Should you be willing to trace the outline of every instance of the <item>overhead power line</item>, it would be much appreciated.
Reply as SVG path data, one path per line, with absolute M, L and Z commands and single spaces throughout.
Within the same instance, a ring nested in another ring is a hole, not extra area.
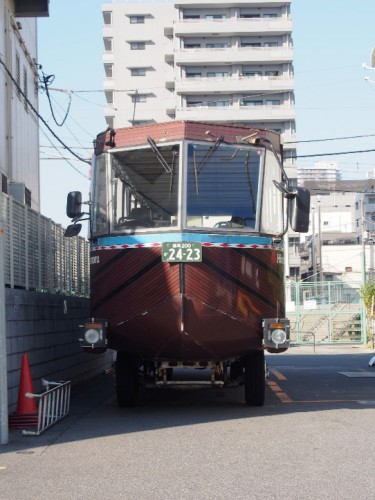
M 365 135 L 348 136 L 332 138 L 316 139 L 305 140 L 291 141 L 285 142 L 285 144 L 291 144 L 306 143 L 319 142 L 323 142 L 339 140 L 345 140 L 361 138 L 375 137 L 375 134 L 369 134 Z
M 292 157 L 294 158 L 308 158 L 313 157 L 332 156 L 340 155 L 355 154 L 365 153 L 374 152 L 375 150 L 375 149 L 368 149 L 370 150 L 366 150 L 348 151 L 344 152 L 326 153 L 321 153 L 305 155 L 296 155 Z
M 42 122 L 59 143 L 66 149 L 75 157 L 86 164 L 90 164 L 90 162 L 83 158 L 68 147 L 58 136 L 38 112 L 29 100 L 26 95 L 20 87 L 8 68 L 0 56 L 0 64 L 4 69 L 6 73 L 16 88 L 19 93 L 21 94 L 25 101 L 33 112 Z

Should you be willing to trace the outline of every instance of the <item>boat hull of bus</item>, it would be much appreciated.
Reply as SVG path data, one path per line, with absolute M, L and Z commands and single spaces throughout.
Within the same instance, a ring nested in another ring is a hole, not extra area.
M 263 331 L 262 322 L 263 317 L 282 317 L 284 303 L 282 251 L 267 245 L 257 248 L 246 248 L 246 244 L 238 247 L 203 247 L 203 262 L 185 263 L 162 262 L 160 246 L 144 248 L 135 244 L 135 248 L 121 249 L 99 249 L 92 252 L 92 269 L 91 282 L 92 292 L 91 317 L 110 318 L 108 333 L 108 347 L 132 354 L 140 359 L 163 359 L 179 361 L 200 360 L 225 360 L 242 356 L 249 352 L 262 348 Z

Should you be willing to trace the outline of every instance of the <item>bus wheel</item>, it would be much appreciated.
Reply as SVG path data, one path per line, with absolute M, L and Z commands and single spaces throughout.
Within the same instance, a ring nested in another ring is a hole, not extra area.
M 263 406 L 265 399 L 265 366 L 264 351 L 260 350 L 245 356 L 245 400 L 247 405 L 254 406 Z
M 136 359 L 122 352 L 117 352 L 116 367 L 116 386 L 117 402 L 120 407 L 131 407 L 135 405 L 137 401 L 139 384 L 138 363 Z

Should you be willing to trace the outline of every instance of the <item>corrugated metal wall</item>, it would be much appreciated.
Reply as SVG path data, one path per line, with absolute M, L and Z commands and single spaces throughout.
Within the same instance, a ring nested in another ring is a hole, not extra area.
M 89 297 L 89 242 L 82 237 L 64 238 L 64 228 L 26 206 L 15 201 L 10 197 L 1 192 L 1 213 L 4 224 L 5 235 L 4 246 L 4 283 L 11 288 L 18 288 L 85 297 Z

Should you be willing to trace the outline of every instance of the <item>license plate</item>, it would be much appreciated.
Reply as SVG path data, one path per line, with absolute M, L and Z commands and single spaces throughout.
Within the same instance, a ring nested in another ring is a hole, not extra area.
M 167 262 L 202 262 L 202 244 L 199 242 L 163 242 L 162 245 L 162 261 Z

